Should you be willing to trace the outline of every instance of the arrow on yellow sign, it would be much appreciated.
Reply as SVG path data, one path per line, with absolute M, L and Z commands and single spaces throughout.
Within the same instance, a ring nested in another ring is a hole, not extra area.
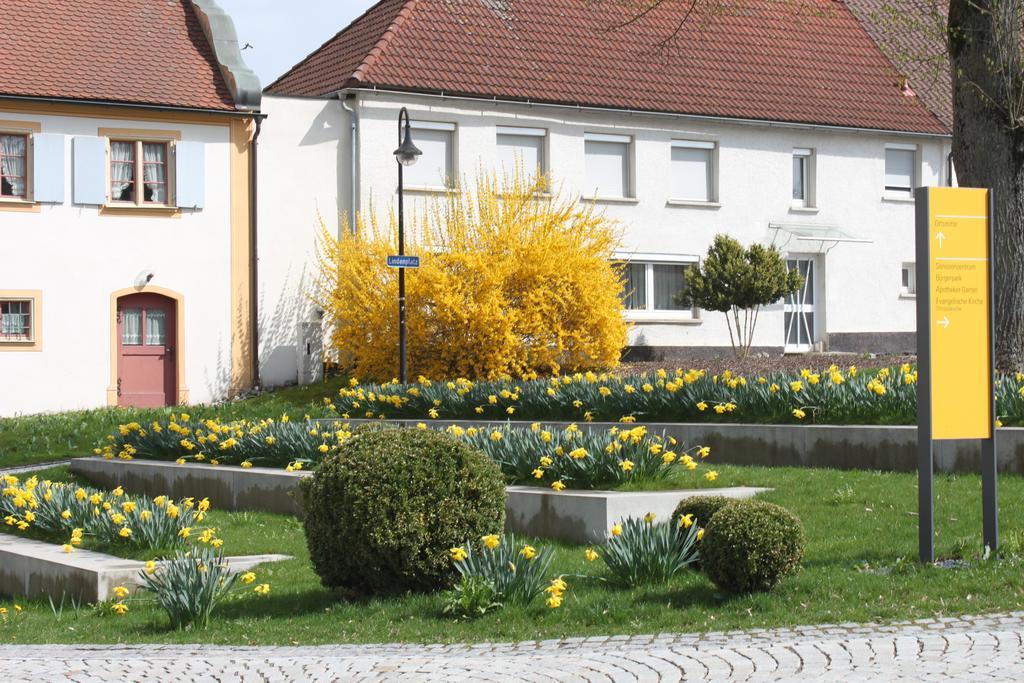
M 947 316 L 937 321 L 937 324 L 943 327 L 948 329 L 949 325 L 950 327 L 951 322 L 948 317 L 949 316 Z

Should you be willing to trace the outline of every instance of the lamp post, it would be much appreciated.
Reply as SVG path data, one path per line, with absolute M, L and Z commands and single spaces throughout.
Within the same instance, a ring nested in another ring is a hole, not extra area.
M 398 122 L 398 134 L 399 146 L 394 152 L 398 165 L 398 256 L 404 256 L 404 230 L 403 171 L 405 166 L 410 166 L 415 163 L 422 152 L 413 144 L 409 116 L 406 108 L 402 107 L 399 113 Z M 402 384 L 407 383 L 406 349 L 406 308 L 405 285 L 405 267 L 399 267 L 399 379 Z

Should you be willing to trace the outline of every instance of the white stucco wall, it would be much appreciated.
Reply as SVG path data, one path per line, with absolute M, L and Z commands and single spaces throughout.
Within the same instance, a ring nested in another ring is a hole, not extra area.
M 46 411 L 105 406 L 111 378 L 111 293 L 132 286 L 139 272 L 149 269 L 155 274 L 151 284 L 180 293 L 184 298 L 185 369 L 185 381 L 192 402 L 205 402 L 225 396 L 230 375 L 231 332 L 230 269 L 230 179 L 228 126 L 57 115 L 41 116 L 6 112 L 0 106 L 0 120 L 39 122 L 42 133 L 65 134 L 64 203 L 41 205 L 38 212 L 0 211 L 5 253 L 0 268 L 0 289 L 42 290 L 41 352 L 0 351 L 0 416 Z M 182 140 L 201 141 L 205 146 L 205 208 L 181 211 L 180 216 L 101 215 L 98 207 L 73 204 L 72 182 L 72 135 L 97 136 L 98 128 L 180 130 Z
M 597 203 L 600 209 L 623 225 L 622 252 L 703 256 L 716 233 L 727 233 L 744 242 L 777 243 L 787 255 L 817 252 L 824 297 L 819 309 L 819 334 L 909 332 L 915 327 L 915 301 L 900 295 L 901 264 L 914 261 L 914 203 L 884 198 L 885 144 L 918 144 L 919 184 L 942 184 L 949 141 L 944 138 L 822 128 L 758 124 L 499 103 L 376 92 L 358 92 L 356 105 L 359 115 L 359 206 L 386 213 L 395 205 L 397 184 L 394 157 L 398 109 L 407 105 L 412 119 L 455 123 L 455 174 L 471 182 L 478 169 L 493 170 L 497 161 L 496 125 L 546 128 L 549 168 L 557 185 L 572 196 L 585 193 L 584 133 L 612 133 L 633 136 L 634 201 Z M 336 101 L 270 99 L 264 146 L 280 144 L 269 131 L 276 115 L 287 119 L 287 140 L 309 135 L 313 149 L 282 149 L 297 163 L 281 165 L 282 176 L 305 167 L 301 183 L 288 179 L 300 196 L 293 206 L 275 208 L 276 221 L 294 226 L 309 222 L 317 203 L 336 201 L 343 210 L 348 207 L 348 117 Z M 717 206 L 670 206 L 671 139 L 714 140 L 718 146 Z M 660 346 L 729 346 L 729 337 L 722 313 L 704 312 L 698 322 L 638 323 L 631 332 L 632 343 Z M 816 211 L 794 210 L 791 199 L 791 160 L 794 147 L 815 149 Z M 800 243 L 768 227 L 778 223 L 834 226 L 869 243 Z M 782 304 L 763 310 L 754 345 L 780 347 L 784 344 Z M 442 195 L 414 191 L 406 196 L 411 210 Z M 295 270 L 299 252 L 293 251 L 275 271 Z M 336 132 L 335 139 L 318 142 L 327 129 Z M 304 160 L 316 160 L 319 169 L 308 168 Z M 261 184 L 262 206 L 270 200 Z M 262 168 L 270 164 L 261 154 Z
M 337 100 L 264 97 L 261 111 L 267 115 L 259 142 L 259 240 L 260 380 L 265 387 L 297 382 L 298 354 L 306 351 L 297 344 L 299 322 L 317 320 L 316 309 L 309 297 L 316 274 L 315 246 L 321 219 L 332 232 L 336 232 L 348 207 L 350 167 L 349 146 L 350 120 Z

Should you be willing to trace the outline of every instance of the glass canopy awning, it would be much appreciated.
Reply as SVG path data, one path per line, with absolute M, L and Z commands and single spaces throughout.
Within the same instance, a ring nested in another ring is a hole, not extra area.
M 827 243 L 830 248 L 840 243 L 872 243 L 873 240 L 851 233 L 833 225 L 788 224 L 784 223 L 770 223 L 769 229 L 776 231 L 776 236 L 782 243 L 775 245 L 781 247 L 789 247 L 794 250 L 810 248 L 814 242 L 820 249 Z

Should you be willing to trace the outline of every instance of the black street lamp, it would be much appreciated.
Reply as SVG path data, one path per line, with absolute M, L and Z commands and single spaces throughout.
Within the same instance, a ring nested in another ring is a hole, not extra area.
M 403 170 L 405 166 L 412 166 L 423 152 L 413 144 L 409 117 L 406 107 L 401 108 L 398 119 L 398 132 L 399 146 L 394 152 L 398 165 L 398 256 L 404 256 L 404 243 Z M 399 269 L 399 379 L 404 385 L 407 381 L 406 346 L 406 311 L 405 282 L 405 267 L 400 265 Z

